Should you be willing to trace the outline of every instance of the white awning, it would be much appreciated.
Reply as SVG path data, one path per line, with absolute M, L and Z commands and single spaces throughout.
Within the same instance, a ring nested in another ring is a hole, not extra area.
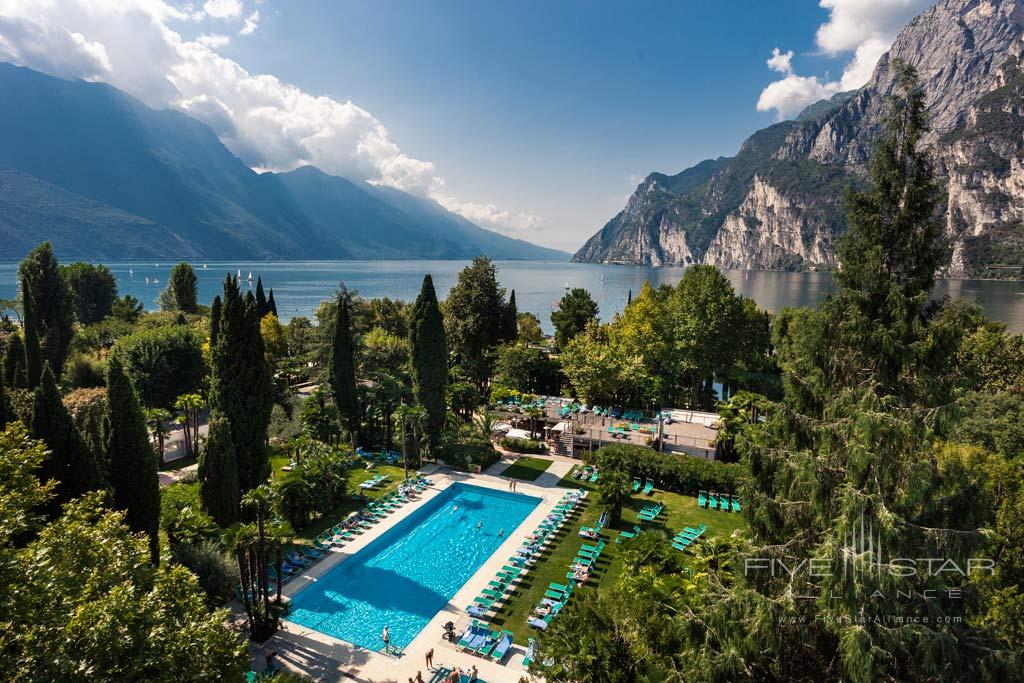
M 564 432 L 568 427 L 568 423 L 563 421 L 558 423 L 549 429 L 549 431 L 554 432 Z
M 534 439 L 533 435 L 529 432 L 525 430 L 519 429 L 509 429 L 506 435 L 510 438 L 525 439 Z

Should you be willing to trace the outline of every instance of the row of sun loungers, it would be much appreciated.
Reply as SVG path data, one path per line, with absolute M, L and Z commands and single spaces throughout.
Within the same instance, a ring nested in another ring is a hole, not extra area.
M 461 650 L 497 662 L 501 662 L 513 644 L 514 640 L 510 630 L 491 631 L 486 624 L 474 619 L 471 624 L 461 636 L 456 646 Z
M 607 522 L 608 515 L 606 510 L 602 514 L 594 527 L 581 526 L 579 533 L 579 536 L 591 539 L 596 539 Z
M 640 491 L 642 486 L 644 496 L 645 495 L 650 495 L 654 489 L 654 483 L 648 479 L 642 484 L 640 478 L 634 478 L 633 482 L 632 491 L 635 493 Z
M 402 459 L 401 453 L 394 451 L 390 451 L 382 450 L 379 454 L 364 450 L 360 446 L 356 450 L 357 455 L 368 460 L 383 462 L 389 464 L 394 464 L 398 462 Z
M 707 528 L 706 524 L 702 524 L 695 529 L 690 527 L 685 527 L 683 531 L 677 534 L 672 543 L 674 549 L 682 551 L 687 550 L 690 545 L 703 535 Z
M 701 490 L 698 496 L 698 506 L 706 509 L 737 512 L 741 512 L 741 505 L 738 496 Z
M 497 573 L 494 578 L 466 610 L 469 615 L 476 618 L 484 618 L 488 613 L 499 609 L 517 583 L 526 577 L 541 552 L 553 541 L 555 536 L 575 513 L 579 505 L 587 495 L 585 488 L 575 491 L 567 492 L 552 511 L 525 540 Z
M 597 482 L 599 478 L 599 467 L 587 465 L 582 468 L 577 468 L 573 470 L 572 477 L 581 481 L 585 481 L 593 483 Z
M 586 583 L 589 579 L 591 571 L 606 546 L 606 542 L 602 540 L 595 545 L 587 544 L 582 545 L 567 574 L 567 584 L 562 584 L 551 582 L 542 599 L 528 620 L 528 625 L 539 630 L 546 630 L 550 623 L 566 604 L 571 597 L 577 585 Z

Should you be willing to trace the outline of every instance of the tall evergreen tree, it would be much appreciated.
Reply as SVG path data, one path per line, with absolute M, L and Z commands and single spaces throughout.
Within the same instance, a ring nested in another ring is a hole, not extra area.
M 503 311 L 502 330 L 503 341 L 514 342 L 518 339 L 518 313 L 516 301 L 515 290 L 513 289 L 510 293 L 508 301 Z
M 561 299 L 558 307 L 551 315 L 551 320 L 555 329 L 555 345 L 559 350 L 564 349 L 571 340 L 585 329 L 590 322 L 596 320 L 599 310 L 598 304 L 586 289 L 580 288 L 575 288 L 566 293 Z
M 266 433 L 273 401 L 273 388 L 254 302 L 250 292 L 247 300 L 242 297 L 236 280 L 230 276 L 225 279 L 220 320 L 212 353 L 213 363 L 210 397 L 211 406 L 229 425 L 236 456 L 240 490 L 244 492 L 262 483 L 269 473 L 269 463 L 266 445 Z
M 784 370 L 785 399 L 742 445 L 754 479 L 743 504 L 756 543 L 748 556 L 783 559 L 788 566 L 808 557 L 831 569 L 771 575 L 768 571 L 748 573 L 741 589 L 715 598 L 718 610 L 701 618 L 725 640 L 703 639 L 700 649 L 720 674 L 742 670 L 757 678 L 775 678 L 815 672 L 815 678 L 858 681 L 899 680 L 1010 680 L 1021 661 L 985 627 L 970 621 L 969 580 L 955 571 L 935 572 L 930 560 L 896 566 L 893 558 L 940 558 L 944 566 L 966 568 L 984 541 L 973 505 L 975 487 L 936 463 L 937 442 L 949 422 L 956 332 L 941 328 L 927 299 L 943 255 L 936 186 L 927 153 L 920 145 L 928 115 L 913 70 L 896 61 L 897 93 L 891 100 L 886 133 L 876 149 L 868 190 L 848 195 L 848 231 L 840 243 L 839 293 L 815 310 L 787 314 L 777 323 L 778 359 Z M 768 622 L 800 624 L 792 628 L 759 628 Z
M 356 381 L 352 324 L 350 305 L 350 298 L 343 285 L 337 299 L 337 309 L 328 360 L 328 378 L 340 419 L 344 422 L 354 446 L 358 440 L 360 417 L 359 403 L 356 388 Z
M 0 376 L 0 432 L 10 422 L 14 420 L 14 416 L 10 405 L 6 390 L 2 376 Z
M 63 403 L 53 374 L 47 363 L 43 370 L 39 387 L 35 390 L 31 430 L 34 437 L 45 442 L 49 453 L 39 474 L 41 481 L 52 480 L 57 482 L 56 496 L 48 510 L 55 515 L 60 505 L 89 491 L 102 488 L 104 483 L 97 457 L 89 448 Z
M 119 359 L 113 355 L 109 361 L 107 375 L 106 444 L 114 508 L 125 511 L 126 521 L 131 530 L 148 534 L 151 559 L 155 565 L 159 560 L 160 493 L 157 456 L 150 443 L 145 417 L 134 388 Z
M 449 345 L 459 365 L 465 368 L 477 386 L 481 391 L 490 378 L 494 360 L 494 349 L 503 339 L 503 320 L 505 305 L 505 291 L 497 282 L 495 266 L 489 258 L 479 256 L 458 274 L 456 283 L 450 291 L 446 303 Z
M 10 388 L 28 388 L 28 381 L 25 365 L 26 359 L 26 351 L 20 334 L 15 334 L 9 337 L 4 355 L 1 374 L 5 385 Z
M 261 320 L 269 311 L 269 305 L 264 290 L 261 276 L 258 275 L 255 293 L 256 308 L 258 316 Z
M 210 345 L 211 351 L 216 345 L 218 340 L 222 310 L 222 303 L 220 295 L 216 295 L 211 305 L 210 314 Z
M 79 261 L 60 268 L 71 292 L 75 315 L 79 322 L 85 325 L 99 322 L 111 314 L 113 304 L 117 297 L 117 282 L 112 272 L 107 266 L 91 264 Z
M 208 437 L 206 445 L 199 458 L 198 476 L 200 483 L 200 495 L 204 510 L 224 529 L 239 520 L 240 494 L 236 453 L 232 443 L 230 426 L 222 418 L 215 416 L 210 420 Z
M 31 326 L 39 345 L 42 359 L 49 363 L 56 377 L 61 376 L 72 338 L 74 313 L 71 292 L 54 255 L 50 243 L 46 242 L 30 252 L 19 266 L 19 275 L 22 285 L 24 305 L 28 306 L 31 299 L 32 315 Z M 39 377 L 34 371 L 41 370 L 42 362 L 36 370 L 29 361 L 28 366 L 30 383 L 35 387 Z M 26 332 L 26 347 L 29 347 L 29 337 Z M 28 316 L 25 320 L 28 326 Z
M 39 384 L 44 363 L 38 330 L 37 315 L 35 311 L 34 297 L 27 291 L 25 281 L 22 279 L 23 301 L 23 324 L 25 356 L 25 376 L 27 388 L 36 388 Z
M 278 318 L 278 313 L 273 291 L 272 287 L 269 291 L 267 302 L 268 311 Z
M 174 266 L 170 273 L 167 288 L 160 295 L 160 305 L 163 310 L 181 311 L 187 313 L 195 313 L 198 309 L 198 298 L 197 277 L 193 268 L 190 264 L 183 262 Z
M 437 299 L 431 275 L 426 274 L 413 309 L 410 330 L 410 342 L 414 393 L 417 401 L 426 410 L 425 431 L 431 450 L 436 449 L 443 433 L 446 414 L 446 398 L 448 374 L 448 351 L 443 317 Z

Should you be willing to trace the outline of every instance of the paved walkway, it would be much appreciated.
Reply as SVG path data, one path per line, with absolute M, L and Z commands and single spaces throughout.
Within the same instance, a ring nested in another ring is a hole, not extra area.
M 565 490 L 555 486 L 572 467 L 572 459 L 555 457 L 550 468 L 535 482 L 517 481 L 517 493 L 540 497 L 542 501 L 437 615 L 433 617 L 399 657 L 369 651 L 285 620 L 281 630 L 261 647 L 254 648 L 253 670 L 262 670 L 266 651 L 277 651 L 280 665 L 321 681 L 357 680 L 378 683 L 405 683 L 420 672 L 426 681 L 434 674 L 425 667 L 425 654 L 431 647 L 435 650 L 434 665 L 448 668 L 461 667 L 465 673 L 476 665 L 481 680 L 487 683 L 516 683 L 527 675 L 522 663 L 527 643 L 516 643 L 501 665 L 459 651 L 443 637 L 443 624 L 453 620 L 459 633 L 469 621 L 464 609 L 484 587 L 529 533 L 533 531 L 560 500 Z M 445 469 L 429 475 L 435 483 L 419 500 L 403 507 L 399 513 L 387 518 L 343 548 L 332 550 L 332 556 L 323 560 L 285 586 L 284 595 L 289 596 L 318 579 L 348 557 L 358 552 L 409 514 L 456 481 L 508 491 L 508 480 L 499 475 L 512 461 L 504 459 L 481 474 L 466 474 Z

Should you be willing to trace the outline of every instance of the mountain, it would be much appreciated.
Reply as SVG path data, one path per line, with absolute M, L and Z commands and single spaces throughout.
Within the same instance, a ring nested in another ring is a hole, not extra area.
M 62 258 L 109 259 L 147 258 L 234 259 L 465 258 L 483 253 L 498 258 L 564 259 L 567 255 L 496 234 L 454 216 L 429 200 L 386 198 L 367 183 L 355 183 L 308 168 L 282 174 L 254 172 L 224 146 L 211 128 L 179 112 L 154 110 L 109 85 L 59 79 L 26 68 L 0 63 L 0 233 L 0 258 L 20 258 L 29 246 L 49 238 Z
M 481 228 L 461 216 L 448 211 L 432 200 L 414 196 L 393 188 L 353 182 L 341 177 L 328 175 L 312 166 L 304 166 L 291 172 L 276 174 L 276 178 L 308 216 L 341 241 L 355 259 L 383 259 L 420 258 L 432 259 L 471 258 L 480 254 L 506 259 L 565 260 L 568 254 L 504 236 Z
M 931 146 L 938 174 L 948 193 L 945 206 L 946 232 L 953 249 L 944 274 L 953 277 L 1020 277 L 1024 272 L 1024 79 L 1021 57 L 1024 52 L 1024 0 L 943 0 L 911 21 L 901 32 L 864 87 L 811 105 L 796 118 L 754 133 L 734 157 L 705 161 L 672 177 L 653 172 L 638 187 L 622 210 L 578 251 L 573 261 L 663 265 L 697 263 L 744 269 L 803 269 L 835 266 L 834 242 L 845 228 L 841 202 L 845 188 L 864 185 L 871 154 L 883 126 L 887 99 L 894 87 L 893 60 L 901 59 L 917 68 L 931 113 L 931 130 L 924 142 Z

